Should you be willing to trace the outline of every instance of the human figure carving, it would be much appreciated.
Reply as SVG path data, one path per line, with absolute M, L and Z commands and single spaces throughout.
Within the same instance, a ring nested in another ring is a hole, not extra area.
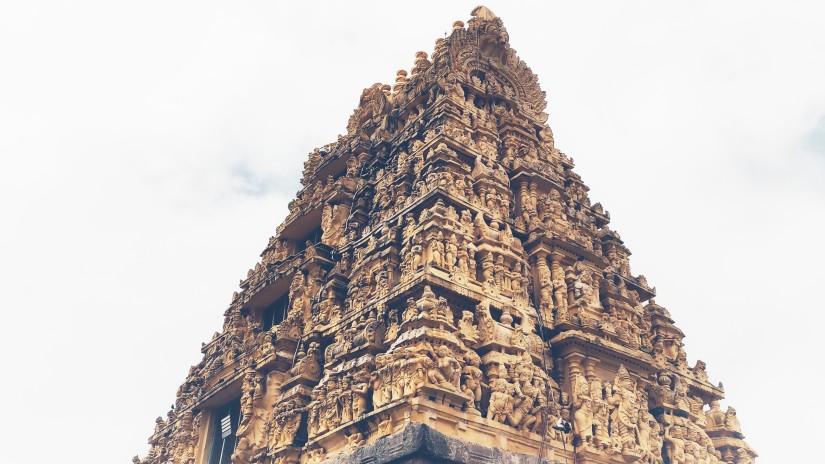
M 377 409 L 382 407 L 390 399 L 385 397 L 384 392 L 384 371 L 388 369 L 391 355 L 381 353 L 375 356 L 375 368 L 370 374 L 370 385 L 372 389 L 372 399 L 373 407 Z
M 352 385 L 352 416 L 354 420 L 358 420 L 362 416 L 368 412 L 368 401 L 367 397 L 370 391 L 369 374 L 366 370 L 361 370 L 354 375 Z
M 637 402 L 636 385 L 624 366 L 620 365 L 614 384 L 614 388 L 612 396 L 607 400 L 610 405 L 614 407 L 612 414 L 611 419 L 618 427 L 619 438 L 622 449 L 633 449 L 636 445 L 636 441 L 639 411 Z
M 475 413 L 480 415 L 482 392 L 482 387 L 489 386 L 483 382 L 483 374 L 480 368 L 481 360 L 475 351 L 469 350 L 465 355 L 465 365 L 462 371 L 462 390 L 464 394 L 472 398 L 471 402 L 468 406 L 468 409 Z
M 687 461 L 685 442 L 682 435 L 682 431 L 681 427 L 674 427 L 671 423 L 665 427 L 663 439 L 664 443 L 664 453 L 667 458 L 669 463 L 674 464 L 685 464 Z
M 579 373 L 573 376 L 573 401 L 572 405 L 573 413 L 573 432 L 574 436 L 584 443 L 591 443 L 593 439 L 592 427 L 593 423 L 592 401 L 590 397 L 590 388 L 585 377 Z
M 419 238 L 413 245 L 410 252 L 412 255 L 412 272 L 416 272 L 420 266 L 421 268 L 422 263 L 422 259 L 423 247 Z
M 427 374 L 429 382 L 440 387 L 455 390 L 459 390 L 460 378 L 462 371 L 462 364 L 452 354 L 447 346 L 442 345 L 435 349 L 428 343 L 424 346 L 436 362 L 428 369 Z
M 490 313 L 490 300 L 484 300 L 476 306 L 476 318 L 478 321 L 478 325 L 479 339 L 483 342 L 493 340 L 496 338 L 496 323 Z
M 404 321 L 411 321 L 419 316 L 419 310 L 414 299 L 411 297 L 407 299 L 407 306 L 402 316 Z
M 725 413 L 724 420 L 724 424 L 725 428 L 734 432 L 741 432 L 741 428 L 739 420 L 736 416 L 736 412 L 734 408 L 729 406 Z
M 441 249 L 443 246 L 435 235 L 431 235 L 428 241 L 428 250 L 427 263 L 436 267 L 443 267 L 443 262 L 442 258 Z
M 491 381 L 490 387 L 492 391 L 490 399 L 490 403 L 487 417 L 494 421 L 504 423 L 512 413 L 513 409 L 513 398 L 514 388 L 506 379 L 501 377 Z
M 322 403 L 322 398 L 324 397 L 325 389 L 322 385 L 313 389 L 311 395 L 311 400 L 307 407 L 307 421 L 308 435 L 311 438 L 319 434 L 320 428 L 320 423 Z
M 458 254 L 458 247 L 457 238 L 455 234 L 451 234 L 450 237 L 445 245 L 445 254 L 444 265 L 448 271 L 453 271 L 455 267 Z

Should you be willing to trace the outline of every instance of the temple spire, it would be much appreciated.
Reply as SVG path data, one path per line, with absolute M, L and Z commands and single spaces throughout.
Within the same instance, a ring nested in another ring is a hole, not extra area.
M 485 21 L 492 21 L 498 18 L 490 9 L 484 6 L 480 5 L 476 7 L 471 11 L 471 16 L 479 19 Z
M 438 41 L 432 55 L 417 51 L 411 71 L 398 70 L 393 85 L 377 83 L 364 90 L 347 126 L 347 134 L 310 154 L 304 165 L 302 189 L 289 205 L 289 213 L 245 277 L 226 312 L 223 330 L 202 347 L 203 359 L 191 369 L 166 420 L 158 417 L 149 455 L 135 463 L 236 464 L 304 464 L 402 461 L 434 462 L 423 450 L 442 450 L 437 461 L 478 462 L 494 455 L 496 462 L 534 462 L 659 463 L 752 463 L 756 453 L 747 445 L 733 407 L 722 413 L 718 402 L 725 392 L 711 381 L 702 360 L 689 367 L 682 333 L 669 311 L 653 302 L 656 292 L 644 276 L 632 274 L 627 246 L 609 226 L 610 214 L 592 200 L 571 159 L 556 148 L 547 120 L 545 96 L 532 72 L 511 47 L 501 19 L 480 5 L 466 24 L 457 21 L 449 37 Z

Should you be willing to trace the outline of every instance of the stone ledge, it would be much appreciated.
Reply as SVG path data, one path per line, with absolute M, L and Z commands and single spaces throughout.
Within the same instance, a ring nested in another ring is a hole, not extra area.
M 375 443 L 355 449 L 352 453 L 336 456 L 324 461 L 324 464 L 382 464 L 396 463 L 414 464 L 445 463 L 514 464 L 556 464 L 558 461 L 550 461 L 538 457 L 509 452 L 496 448 L 490 448 L 460 439 L 449 437 L 424 424 L 412 423 L 401 431 L 378 439 Z

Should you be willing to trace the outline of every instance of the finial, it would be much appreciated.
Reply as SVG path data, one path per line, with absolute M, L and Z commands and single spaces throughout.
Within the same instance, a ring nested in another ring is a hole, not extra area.
M 408 75 L 407 71 L 402 69 L 397 71 L 397 74 L 395 84 L 392 89 L 394 93 L 403 90 L 406 84 L 407 80 L 407 75 Z
M 452 26 L 454 30 L 461 29 L 465 28 L 464 27 L 464 23 L 461 21 L 455 21 Z
M 476 17 L 481 20 L 488 21 L 494 21 L 497 17 L 490 9 L 484 6 L 480 5 L 476 7 L 471 11 L 471 16 Z
M 411 71 L 411 75 L 415 76 L 427 70 L 431 63 L 427 60 L 428 54 L 423 51 L 418 51 L 415 55 L 414 67 Z

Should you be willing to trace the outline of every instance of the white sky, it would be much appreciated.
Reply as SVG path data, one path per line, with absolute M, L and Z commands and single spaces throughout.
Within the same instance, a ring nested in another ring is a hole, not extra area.
M 475 2 L 359 2 L 350 4 L 180 1 L 106 2 L 26 1 L 0 3 L 0 304 L 4 320 L 0 344 L 6 360 L 3 378 L 3 462 L 128 462 L 133 454 L 145 455 L 155 416 L 165 414 L 190 366 L 200 360 L 199 345 L 219 329 L 231 295 L 285 215 L 308 152 L 341 134 L 364 86 L 393 80 L 396 69 L 411 68 L 416 50 L 429 51 L 456 19 L 466 21 Z M 825 7 L 819 2 L 489 2 L 485 4 L 504 20 L 514 48 L 540 77 L 558 147 L 574 158 L 594 201 L 602 201 L 633 254 L 632 271 L 645 274 L 686 335 L 688 358 L 706 360 L 712 381 L 723 381 L 749 441 L 762 456 L 761 463 L 802 461 L 825 434 L 823 414 L 822 284 L 825 174 Z

